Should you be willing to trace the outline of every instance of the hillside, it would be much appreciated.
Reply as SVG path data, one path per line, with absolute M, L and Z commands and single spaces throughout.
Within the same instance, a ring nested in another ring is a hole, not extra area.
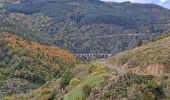
M 42 45 L 36 42 L 32 42 L 24 40 L 21 38 L 6 32 L 1 32 L 3 33 L 0 33 L 0 77 L 0 97 L 3 97 L 9 95 L 16 94 L 25 93 L 32 90 L 37 88 L 49 81 L 56 78 L 59 78 L 64 71 L 70 69 L 74 68 L 77 62 L 76 57 L 66 51 L 63 50 L 57 47 L 51 46 Z
M 154 75 L 160 75 L 166 73 L 170 73 L 170 41 L 169 32 L 167 32 L 161 36 L 154 42 L 152 42 L 148 44 L 141 46 L 137 47 L 134 49 L 123 52 L 120 53 L 108 59 L 107 62 L 108 63 L 114 66 L 121 67 L 125 69 L 126 70 L 132 70 L 132 72 L 141 73 L 149 74 Z
M 70 77 L 62 75 L 61 79 L 56 79 L 51 81 L 39 88 L 26 94 L 15 95 L 11 96 L 5 98 L 5 100 L 15 100 L 13 99 L 22 100 L 24 99 L 29 100 L 35 99 L 52 100 L 120 100 L 125 99 L 130 100 L 134 100 L 138 99 L 143 100 L 155 100 L 169 100 L 170 96 L 169 94 L 170 84 L 169 86 L 170 80 L 170 78 L 166 75 L 159 77 L 155 77 L 148 75 L 143 75 L 135 74 L 130 72 L 122 74 L 119 75 L 116 71 L 108 69 L 105 69 L 103 65 L 101 65 L 93 63 L 88 63 L 90 64 L 81 65 L 78 67 L 68 72 L 74 74 L 73 75 L 70 79 Z M 64 77 L 65 80 L 69 79 L 69 83 L 67 84 L 65 88 L 61 88 L 61 83 Z M 66 75 L 70 75 L 72 75 L 67 73 Z
M 42 43 L 50 45 L 55 45 L 61 47 L 70 51 L 74 53 L 110 53 L 114 54 L 134 47 L 138 44 L 138 42 L 144 39 L 152 40 L 170 27 L 170 12 L 169 10 L 153 4 L 136 4 L 126 2 L 122 3 L 105 3 L 98 0 L 35 0 L 20 0 L 20 3 L 16 4 L 10 3 L 5 3 L 2 9 L 0 18 L 5 21 L 0 23 L 0 30 L 5 31 L 11 32 L 31 40 L 37 40 Z
M 139 99 L 142 100 L 157 100 L 170 100 L 170 76 L 169 63 L 170 65 L 169 58 L 169 44 L 170 42 L 169 31 L 161 36 L 154 42 L 149 43 L 136 48 L 131 50 L 125 51 L 114 56 L 108 59 L 107 58 L 107 63 L 110 67 L 106 65 L 97 63 L 93 61 L 86 63 L 82 63 L 73 68 L 64 71 L 57 79 L 53 78 L 49 81 L 47 81 L 42 85 L 33 90 L 25 93 L 25 92 L 21 94 L 19 93 L 15 95 L 9 95 L 4 97 L 5 100 L 30 100 L 34 99 L 53 100 L 108 100 L 124 100 L 122 99 L 133 100 Z M 121 67 L 125 71 L 122 73 L 117 70 Z M 44 72 L 48 72 L 48 69 L 44 69 Z M 15 78 L 12 78 L 12 82 L 15 79 Z M 38 84 L 42 83 L 39 80 Z M 31 89 L 31 86 L 26 88 Z M 7 39 L 11 43 L 9 40 L 12 39 Z M 11 44 L 15 44 L 15 42 Z M 17 84 L 19 83 L 14 83 Z
M 126 2 L 120 3 L 108 3 L 97 0 L 0 0 L 0 100 L 82 100 L 170 100 L 170 32 L 162 33 L 170 28 L 170 10 L 167 9 L 154 4 L 143 4 Z M 93 55 L 93 60 L 85 61 L 87 60 L 82 61 L 73 55 L 79 54 L 92 55 L 96 53 L 104 57 L 104 54 L 114 55 L 112 57 L 95 60 L 96 59 Z

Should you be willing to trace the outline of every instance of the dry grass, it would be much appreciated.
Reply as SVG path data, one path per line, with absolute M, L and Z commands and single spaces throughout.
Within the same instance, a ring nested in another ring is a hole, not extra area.
M 158 64 L 163 65 L 167 67 L 169 67 L 170 65 L 170 37 L 167 38 L 162 40 L 161 40 L 150 43 L 146 45 L 140 46 L 142 47 L 137 47 L 137 48 L 120 53 L 108 59 L 108 63 L 110 63 L 114 65 L 119 65 L 117 66 L 125 65 L 129 68 L 140 67 L 146 67 L 146 66 Z

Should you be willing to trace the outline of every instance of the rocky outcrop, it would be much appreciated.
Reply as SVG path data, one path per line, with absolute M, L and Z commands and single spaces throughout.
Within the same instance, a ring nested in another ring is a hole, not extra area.
M 137 66 L 139 67 L 129 68 L 129 65 L 128 67 L 125 63 L 125 65 L 121 65 L 115 64 L 112 63 L 112 67 L 114 67 L 116 69 L 120 69 L 124 71 L 125 72 L 132 71 L 133 73 L 140 74 L 144 74 L 148 75 L 159 76 L 165 73 L 170 73 L 170 68 L 163 65 L 159 64 L 150 65 L 145 67 L 141 67 Z
M 125 51 L 113 56 L 113 57 L 108 58 L 107 63 L 111 64 L 114 67 L 116 67 L 124 69 L 126 71 L 131 71 L 135 73 L 142 74 L 147 74 L 155 76 L 158 76 L 165 73 L 170 73 L 170 37 L 166 37 L 166 38 L 161 39 L 139 47 L 134 48 L 136 49 L 130 49 L 132 50 Z
M 164 73 L 166 73 L 166 67 L 164 65 L 156 64 L 154 65 L 150 65 L 146 67 L 139 67 L 128 69 L 131 71 L 135 73 L 148 74 L 149 75 L 158 76 Z

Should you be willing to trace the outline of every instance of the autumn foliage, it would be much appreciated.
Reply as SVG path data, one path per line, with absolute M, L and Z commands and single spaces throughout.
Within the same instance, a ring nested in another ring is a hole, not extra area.
M 11 78 L 17 78 L 28 81 L 29 82 L 38 84 L 42 84 L 46 83 L 46 82 L 59 77 L 67 70 L 71 69 L 75 66 L 77 61 L 75 56 L 66 51 L 54 46 L 50 46 L 42 45 L 36 42 L 32 41 L 27 41 L 21 38 L 16 36 L 9 33 L 3 32 L 4 33 L 0 33 L 0 78 L 1 78 L 0 82 L 2 87 L 6 87 L 6 83 L 5 82 Z M 2 91 L 1 87 L 0 88 Z
M 33 55 L 38 55 L 42 57 L 43 63 L 48 64 L 49 64 L 49 63 L 53 65 L 53 67 L 58 66 L 60 62 L 59 62 L 55 60 L 59 60 L 64 64 L 71 65 L 75 64 L 76 60 L 74 56 L 71 54 L 59 48 L 54 46 L 50 46 L 42 45 L 39 43 L 34 41 L 28 42 L 19 37 L 18 37 L 14 35 L 12 35 L 8 33 L 2 33 L 2 34 L 5 38 L 4 40 L 7 42 L 8 46 L 9 46 L 16 50 L 26 50 L 30 51 Z

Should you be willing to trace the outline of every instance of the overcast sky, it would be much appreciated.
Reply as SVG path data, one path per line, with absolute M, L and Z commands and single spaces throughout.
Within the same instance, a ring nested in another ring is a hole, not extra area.
M 170 0 L 102 0 L 100 1 L 113 2 L 122 2 L 129 1 L 133 3 L 154 3 L 165 7 L 170 9 Z

